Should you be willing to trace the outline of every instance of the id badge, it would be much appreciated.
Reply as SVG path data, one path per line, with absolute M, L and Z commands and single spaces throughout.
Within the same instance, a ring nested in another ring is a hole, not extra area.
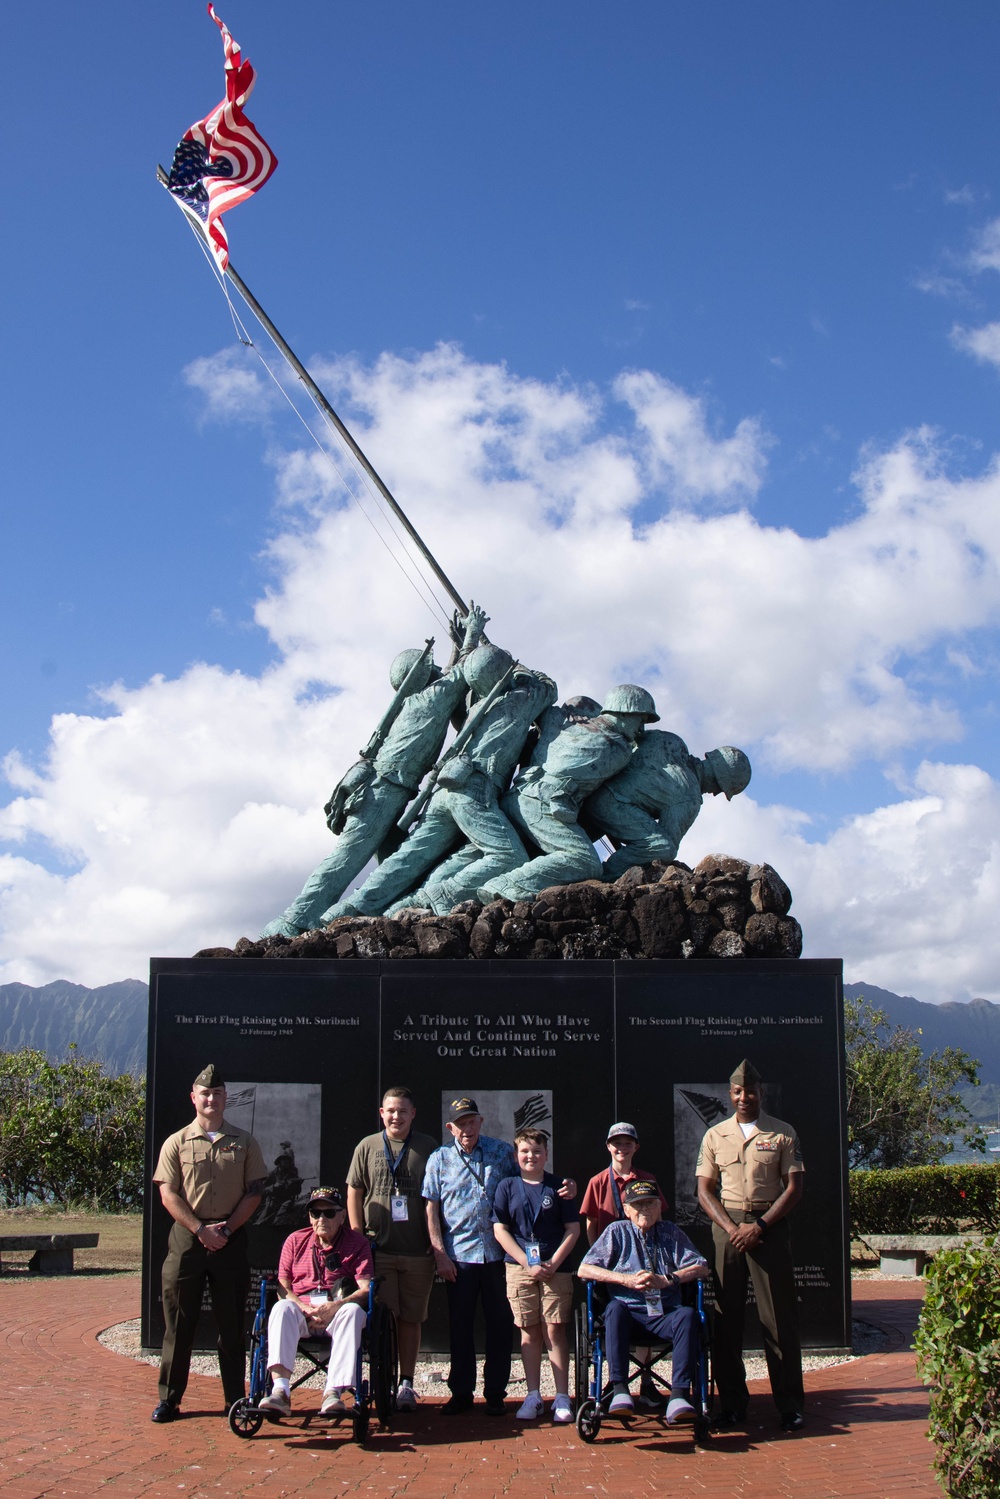
M 390 1199 L 391 1209 L 391 1222 L 396 1223 L 408 1223 L 408 1200 L 406 1196 L 401 1194 L 393 1194 Z
M 647 1315 L 659 1317 L 662 1313 L 662 1306 L 661 1297 L 659 1291 L 650 1290 L 645 1293 L 645 1298 Z
M 532 1268 L 539 1267 L 542 1263 L 540 1243 L 535 1242 L 529 1242 L 525 1244 L 526 1264 L 527 1268 Z

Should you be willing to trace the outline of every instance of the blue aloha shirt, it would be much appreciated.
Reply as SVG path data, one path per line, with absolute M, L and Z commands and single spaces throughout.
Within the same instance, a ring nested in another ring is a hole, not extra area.
M 481 1135 L 474 1150 L 468 1156 L 454 1143 L 441 1146 L 428 1159 L 421 1191 L 425 1200 L 439 1202 L 445 1250 L 455 1262 L 483 1264 L 503 1260 L 504 1251 L 497 1241 L 492 1226 L 495 1193 L 501 1181 L 520 1174 L 511 1144 Z
M 706 1261 L 686 1234 L 670 1221 L 660 1219 L 646 1236 L 629 1220 L 620 1220 L 609 1225 L 583 1258 L 582 1264 L 590 1264 L 620 1273 L 632 1273 L 650 1268 L 658 1275 L 665 1275 L 696 1265 L 707 1265 Z M 623 1301 L 632 1310 L 648 1316 L 645 1292 L 629 1286 L 608 1284 L 606 1288 L 611 1295 Z M 662 1311 L 667 1314 L 681 1304 L 681 1290 L 677 1287 L 669 1287 L 660 1292 Z

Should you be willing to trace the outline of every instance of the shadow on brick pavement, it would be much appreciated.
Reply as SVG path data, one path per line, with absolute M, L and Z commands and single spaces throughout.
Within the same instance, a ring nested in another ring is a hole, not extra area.
M 479 1412 L 448 1418 L 429 1400 L 385 1434 L 374 1420 L 366 1447 L 354 1444 L 348 1424 L 331 1428 L 304 1414 L 278 1426 L 267 1425 L 249 1442 L 234 1437 L 224 1419 L 219 1382 L 193 1375 L 180 1421 L 158 1428 L 148 1418 L 156 1397 L 156 1370 L 112 1353 L 96 1340 L 100 1330 L 137 1315 L 140 1291 L 138 1275 L 60 1279 L 0 1279 L 0 1375 L 7 1403 L 0 1455 L 4 1499 L 220 1499 L 230 1496 L 288 1499 L 318 1481 L 327 1495 L 400 1496 L 417 1499 L 557 1496 L 561 1499 L 657 1494 L 714 1499 L 885 1499 L 905 1491 L 910 1499 L 939 1499 L 926 1432 L 928 1399 L 917 1379 L 910 1347 L 923 1284 L 869 1280 L 855 1282 L 855 1312 L 891 1334 L 887 1351 L 807 1375 L 808 1425 L 799 1435 L 781 1434 L 766 1385 L 753 1384 L 747 1431 L 714 1434 L 703 1447 L 652 1418 L 637 1418 L 629 1429 L 606 1422 L 593 1446 L 581 1444 L 573 1428 L 518 1424 L 512 1416 L 504 1423 Z

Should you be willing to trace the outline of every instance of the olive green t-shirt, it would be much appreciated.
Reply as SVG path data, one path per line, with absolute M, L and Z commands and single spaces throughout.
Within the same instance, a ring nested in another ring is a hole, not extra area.
M 361 1139 L 355 1150 L 347 1176 L 347 1186 L 363 1191 L 365 1232 L 374 1238 L 378 1248 L 392 1254 L 422 1256 L 430 1251 L 425 1205 L 421 1193 L 427 1158 L 439 1145 L 430 1135 L 411 1133 L 405 1158 L 395 1171 L 395 1186 L 385 1154 L 382 1131 Z M 393 1223 L 390 1199 L 394 1192 L 404 1196 L 407 1204 L 407 1222 Z M 389 1139 L 388 1144 L 394 1161 L 398 1159 L 402 1144 Z

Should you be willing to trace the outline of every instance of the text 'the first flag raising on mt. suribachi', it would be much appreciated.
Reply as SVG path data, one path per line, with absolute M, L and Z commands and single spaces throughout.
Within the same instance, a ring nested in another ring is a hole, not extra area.
M 166 186 L 199 221 L 215 260 L 224 273 L 228 264 L 228 238 L 219 216 L 257 191 L 267 181 L 277 165 L 277 158 L 242 109 L 252 91 L 256 75 L 251 63 L 246 59 L 210 3 L 207 10 L 221 31 L 225 50 L 226 96 L 209 115 L 189 127 L 175 152 Z

